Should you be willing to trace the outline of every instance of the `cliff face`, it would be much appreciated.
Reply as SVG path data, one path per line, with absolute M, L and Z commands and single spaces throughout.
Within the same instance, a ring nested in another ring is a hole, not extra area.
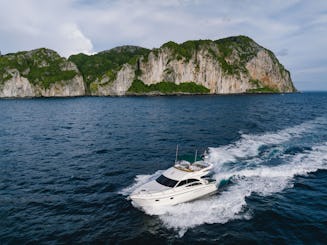
M 254 92 L 294 92 L 295 90 L 289 73 L 278 61 L 271 51 L 265 49 L 257 44 L 252 40 L 244 36 L 240 36 L 214 41 L 207 40 L 199 41 L 189 41 L 180 45 L 170 42 L 163 45 L 160 49 L 152 51 L 147 58 L 141 60 L 139 70 L 140 68 L 138 79 L 142 81 L 147 85 L 158 83 L 162 81 L 171 82 L 178 84 L 186 82 L 193 82 L 209 89 L 211 94 L 224 94 Z
M 117 73 L 114 80 L 110 81 L 110 77 L 107 75 L 103 75 L 101 79 L 102 80 L 97 80 L 91 83 L 91 87 L 90 91 L 91 95 L 100 96 L 122 96 L 126 94 L 126 92 L 130 87 L 131 86 L 135 76 L 135 70 L 128 64 L 124 64 L 123 66 Z
M 181 44 L 169 42 L 156 49 L 151 50 L 134 46 L 124 46 L 90 56 L 83 54 L 73 55 L 67 60 L 59 56 L 56 52 L 46 49 L 41 49 L 0 56 L 0 97 L 47 97 L 91 95 L 98 96 L 119 96 L 130 94 L 210 93 L 215 94 L 295 92 L 290 74 L 279 62 L 272 52 L 262 47 L 246 36 L 237 36 L 214 41 L 208 40 L 188 41 Z
M 259 81 L 260 81 L 262 86 L 268 87 L 276 90 L 280 92 L 295 92 L 296 90 L 293 84 L 291 79 L 290 74 L 279 62 L 275 56 L 269 51 L 263 49 L 258 52 L 255 57 L 246 64 L 246 68 L 250 77 Z
M 74 96 L 78 96 L 85 95 L 85 88 L 83 78 L 75 64 L 61 57 L 54 51 L 46 49 L 39 49 L 26 52 L 20 52 L 15 54 L 11 54 L 0 57 L 0 97 L 51 97 Z
M 119 96 L 124 95 L 131 85 L 135 78 L 135 68 L 138 61 L 141 57 L 147 56 L 150 50 L 141 47 L 133 46 L 121 46 L 110 50 L 101 52 L 97 54 L 88 56 L 83 54 L 73 55 L 68 59 L 76 64 L 83 75 L 85 82 L 87 86 L 86 91 L 87 94 L 97 96 Z
M 164 47 L 165 48 L 159 49 L 157 53 L 150 53 L 147 61 L 142 60 L 140 67 L 141 73 L 142 75 L 138 78 L 147 85 L 158 83 L 162 81 L 171 82 L 175 82 L 176 84 L 180 84 L 184 82 L 193 82 L 209 89 L 211 93 L 222 93 L 230 91 L 238 92 L 233 88 L 232 79 L 228 76 L 224 76 L 222 69 L 217 60 L 210 56 L 207 50 L 201 49 L 194 53 L 191 59 L 187 60 L 185 58 L 181 57 L 176 58 L 175 55 L 171 49 Z M 232 89 L 226 89 L 225 86 L 226 86 Z

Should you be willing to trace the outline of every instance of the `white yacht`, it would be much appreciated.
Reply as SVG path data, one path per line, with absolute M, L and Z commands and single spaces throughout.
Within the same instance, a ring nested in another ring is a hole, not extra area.
M 183 160 L 179 161 L 175 161 L 175 165 L 165 171 L 156 179 L 145 184 L 134 191 L 130 196 L 133 205 L 140 208 L 157 206 L 158 207 L 175 205 L 181 203 L 190 201 L 212 194 L 216 193 L 218 189 L 216 181 L 209 177 L 212 168 L 212 164 L 207 163 L 205 157 L 200 161 L 196 161 L 193 163 Z

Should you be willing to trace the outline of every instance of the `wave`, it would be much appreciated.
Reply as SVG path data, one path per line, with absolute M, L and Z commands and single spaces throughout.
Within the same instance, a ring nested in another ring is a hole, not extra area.
M 242 135 L 241 139 L 231 144 L 214 148 L 209 148 L 209 161 L 214 164 L 214 177 L 218 183 L 225 180 L 231 180 L 232 183 L 225 188 L 217 195 L 204 199 L 178 205 L 158 210 L 154 208 L 145 210 L 148 215 L 158 215 L 166 227 L 174 229 L 182 236 L 189 229 L 203 224 L 224 223 L 237 219 L 251 219 L 251 211 L 247 208 L 246 198 L 253 193 L 263 196 L 271 195 L 293 186 L 294 177 L 298 175 L 304 175 L 322 169 L 327 169 L 327 141 L 314 142 L 315 135 L 326 134 L 327 122 L 326 118 L 318 118 L 315 120 L 309 121 L 302 124 L 272 133 L 267 133 L 259 135 Z M 143 184 L 154 179 L 161 174 L 163 170 L 159 170 L 154 175 L 140 175 L 136 176 L 135 183 L 121 191 L 121 194 L 128 195 L 134 190 Z M 303 141 L 306 141 L 306 145 L 302 147 Z
M 323 126 L 327 126 L 327 120 L 325 117 L 321 117 L 314 120 L 311 120 L 298 125 L 275 132 L 268 133 L 256 135 L 250 134 L 241 134 L 241 139 L 234 143 L 216 148 L 209 148 L 210 154 L 210 161 L 215 163 L 216 167 L 219 167 L 223 164 L 229 162 L 236 162 L 240 160 L 244 160 L 250 157 L 254 157 L 259 155 L 259 151 L 261 147 L 266 146 L 277 146 L 282 144 L 291 140 L 293 141 L 317 129 L 323 128 Z

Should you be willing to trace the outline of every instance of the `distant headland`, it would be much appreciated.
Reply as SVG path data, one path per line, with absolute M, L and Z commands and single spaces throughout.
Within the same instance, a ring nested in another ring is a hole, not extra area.
M 79 54 L 70 56 L 68 59 L 61 57 L 53 50 L 42 48 L 30 51 L 19 52 L 0 56 L 0 97 L 4 98 L 27 97 L 59 97 L 82 96 L 164 95 L 177 94 L 226 94 L 249 93 L 287 93 L 296 92 L 290 74 L 271 51 L 259 45 L 249 37 L 243 36 L 235 36 L 213 41 L 205 40 L 187 41 L 183 43 L 167 42 L 160 47 L 151 50 L 135 46 L 123 46 L 100 52 L 93 55 Z

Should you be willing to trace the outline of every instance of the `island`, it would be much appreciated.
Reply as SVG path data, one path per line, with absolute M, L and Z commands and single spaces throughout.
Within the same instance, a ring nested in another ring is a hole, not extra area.
M 216 40 L 193 40 L 178 44 L 171 41 L 164 44 L 159 48 L 149 49 L 129 45 L 118 47 L 92 55 L 81 54 L 73 55 L 66 59 L 53 50 L 42 48 L 34 50 L 0 55 L 0 98 L 48 97 L 99 96 L 151 95 L 200 94 L 230 94 L 253 93 L 289 93 L 296 92 L 290 74 L 271 51 L 261 46 L 247 36 L 235 36 Z

